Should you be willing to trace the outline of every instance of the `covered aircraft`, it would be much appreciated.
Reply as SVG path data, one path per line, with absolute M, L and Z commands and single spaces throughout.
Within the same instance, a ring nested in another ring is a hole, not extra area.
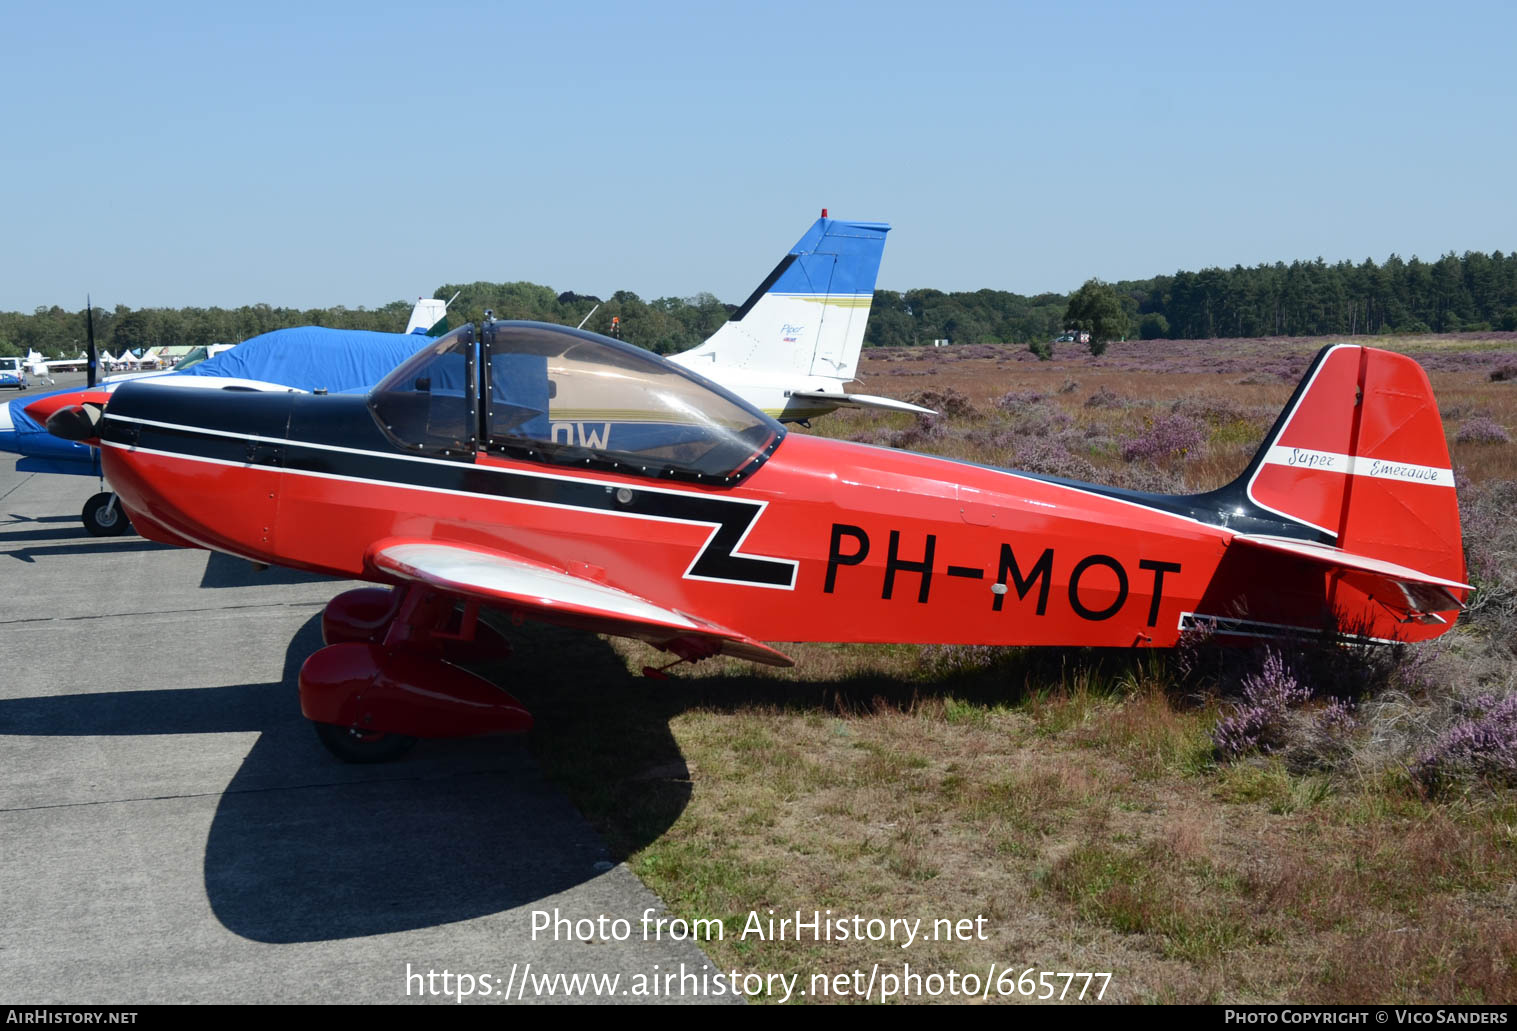
M 35 397 L 22 411 L 0 409 L 0 448 L 21 454 L 18 471 L 76 473 L 100 476 L 103 472 L 96 449 L 47 434 L 43 424 L 54 410 L 82 403 L 101 408 L 115 391 L 130 383 L 151 381 L 173 390 L 203 392 L 365 391 L 412 354 L 418 337 L 378 332 L 307 327 L 270 331 L 186 369 L 108 380 L 94 388 L 68 388 Z M 125 519 L 119 516 L 114 493 L 104 490 L 87 500 L 81 517 L 87 529 L 97 536 L 118 535 L 129 528 Z
M 380 584 L 338 595 L 322 615 L 325 644 L 299 673 L 301 707 L 331 751 L 352 762 L 392 758 L 419 736 L 461 736 L 527 730 L 532 718 L 513 697 L 449 661 L 491 645 L 478 631 L 482 604 L 525 618 L 642 639 L 686 662 L 721 654 L 782 666 L 792 661 L 765 641 L 926 642 L 1005 645 L 1173 646 L 1187 629 L 1209 625 L 1224 641 L 1318 633 L 1330 621 L 1345 635 L 1375 641 L 1424 641 L 1449 629 L 1467 596 L 1457 503 L 1440 416 L 1424 371 L 1409 357 L 1351 344 L 1324 348 L 1243 475 L 1222 489 L 1185 497 L 1147 494 L 793 433 L 732 392 L 640 349 L 592 334 L 540 323 L 485 322 L 429 343 L 366 395 L 182 391 L 149 380 L 125 384 L 102 410 L 73 405 L 47 420 L 53 433 L 102 443 L 105 469 L 139 531 L 149 539 Z
M 43 423 L 55 409 L 77 403 L 103 404 L 108 395 L 129 380 L 152 378 L 180 388 L 195 389 L 365 391 L 413 352 L 417 336 L 307 326 L 273 331 L 249 339 L 239 346 L 221 345 L 194 348 L 171 370 L 120 375 L 88 388 L 69 387 L 31 396 L 21 404 L 0 403 L 0 450 L 18 454 L 17 471 L 102 476 L 97 450 L 79 443 L 62 440 L 46 432 Z M 114 492 L 101 491 L 88 498 L 80 515 L 85 527 L 96 536 L 124 534 L 131 526 L 118 512 Z M 407 334 L 423 335 L 446 314 L 446 301 L 418 301 L 408 324 Z

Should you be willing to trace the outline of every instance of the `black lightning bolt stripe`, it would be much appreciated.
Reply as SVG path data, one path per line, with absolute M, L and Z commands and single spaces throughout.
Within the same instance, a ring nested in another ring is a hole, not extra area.
M 736 550 L 764 508 L 760 502 L 666 489 L 652 489 L 478 466 L 471 461 L 421 461 L 401 456 L 377 430 L 369 434 L 361 423 L 346 422 L 346 430 L 321 443 L 355 450 L 338 450 L 299 440 L 284 440 L 279 420 L 263 419 L 251 433 L 271 439 L 251 441 L 246 423 L 234 430 L 235 420 L 202 414 L 202 420 L 226 424 L 228 428 L 152 424 L 162 415 L 144 410 L 140 416 L 108 410 L 100 438 L 106 442 L 219 461 L 282 467 L 288 471 L 348 478 L 381 484 L 433 489 L 638 517 L 685 521 L 717 528 L 684 575 L 689 577 L 790 589 L 794 586 L 796 563 L 792 560 L 739 555 Z M 310 432 L 311 422 L 297 417 L 291 430 Z M 330 398 L 324 404 L 350 409 L 343 398 Z M 349 412 L 372 426 L 365 408 Z

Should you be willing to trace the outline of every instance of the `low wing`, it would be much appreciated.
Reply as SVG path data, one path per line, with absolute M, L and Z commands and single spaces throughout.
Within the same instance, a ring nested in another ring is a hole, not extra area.
M 1436 613 L 1462 610 L 1465 606 L 1455 591 L 1473 591 L 1472 585 L 1422 572 L 1384 560 L 1356 554 L 1331 546 L 1296 539 L 1259 535 L 1239 535 L 1233 538 L 1233 543 L 1276 553 L 1304 557 L 1340 574 L 1341 579 L 1398 614 L 1403 620 L 1429 623 L 1446 621 Z
M 583 576 L 496 550 L 443 542 L 389 538 L 371 547 L 368 562 L 377 570 L 506 609 L 525 618 L 587 630 L 639 639 L 689 660 L 721 653 L 773 666 L 793 666 L 791 658 L 747 636 L 654 603 Z
M 938 414 L 934 410 L 899 400 L 873 395 L 842 393 L 833 393 L 822 391 L 787 391 L 788 396 L 801 400 L 826 403 L 836 407 L 848 407 L 869 408 L 932 415 Z

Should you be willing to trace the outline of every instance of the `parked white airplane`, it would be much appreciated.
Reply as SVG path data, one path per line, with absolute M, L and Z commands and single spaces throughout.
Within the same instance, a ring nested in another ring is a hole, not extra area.
M 889 224 L 832 220 L 826 210 L 741 307 L 705 343 L 668 359 L 723 386 L 781 421 L 804 421 L 845 406 L 929 414 L 933 410 L 890 398 L 845 392 L 844 386 L 854 379 Z
M 87 366 L 87 358 L 82 352 L 77 359 L 45 359 L 42 354 L 34 350 L 29 350 L 25 360 L 26 365 L 34 378 L 42 379 L 54 372 L 67 371 L 83 371 Z

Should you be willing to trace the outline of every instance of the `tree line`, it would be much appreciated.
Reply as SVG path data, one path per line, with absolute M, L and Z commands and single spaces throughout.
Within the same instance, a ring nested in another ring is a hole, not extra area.
M 1047 294 L 1029 297 L 994 290 L 949 293 L 933 290 L 877 291 L 865 343 L 892 346 L 922 344 L 944 337 L 956 343 L 993 342 L 1043 344 L 1067 328 L 1092 328 L 1094 305 L 1109 291 L 1121 308 L 1128 334 L 1145 338 L 1200 339 L 1236 337 L 1305 336 L 1517 330 L 1517 252 L 1448 254 L 1433 263 L 1391 255 L 1384 263 L 1303 261 L 1227 269 L 1214 268 L 1109 284 L 1092 281 L 1071 295 Z
M 1305 336 L 1517 330 L 1517 253 L 1496 253 L 1449 254 L 1432 263 L 1393 255 L 1382 264 L 1317 261 L 1183 272 L 1139 282 L 1114 284 L 1119 293 L 1131 298 L 1140 335 L 1153 338 L 1207 339 L 1217 337 Z
M 716 331 L 735 309 L 706 292 L 690 298 L 662 298 L 646 302 L 630 291 L 619 291 L 606 299 L 571 292 L 557 293 L 547 286 L 523 282 L 497 284 L 480 282 L 440 286 L 433 296 L 446 300 L 457 295 L 447 311 L 451 325 L 481 320 L 488 309 L 501 319 L 528 319 L 576 326 L 594 311 L 585 329 L 608 333 L 616 317 L 622 337 L 664 354 L 692 348 Z M 405 327 L 413 304 L 399 299 L 378 308 L 346 308 L 296 309 L 259 304 L 234 308 L 95 308 L 93 314 L 97 347 L 110 353 L 162 346 L 185 346 L 238 342 L 271 330 L 306 325 L 400 333 Z M 34 350 L 47 356 L 75 356 L 86 346 L 85 311 L 51 306 L 26 314 L 0 312 L 0 355 L 24 354 Z
M 1433 262 L 1391 256 L 1384 263 L 1303 261 L 1227 269 L 1215 268 L 1110 284 L 1129 336 L 1178 339 L 1517 330 L 1517 252 L 1448 254 Z M 594 311 L 585 328 L 606 334 L 615 318 L 622 338 L 664 354 L 689 349 L 709 337 L 736 308 L 707 293 L 646 301 L 631 291 L 618 291 L 606 299 L 525 283 L 479 283 L 442 285 L 433 296 L 445 299 L 458 295 L 448 312 L 452 324 L 481 319 L 488 309 L 498 318 L 529 319 L 576 325 Z M 1030 296 L 990 289 L 954 293 L 937 290 L 876 291 L 866 334 L 867 346 L 914 346 L 945 338 L 954 343 L 1045 343 L 1079 321 L 1071 307 L 1092 285 L 1071 294 L 1046 293 Z M 234 308 L 115 308 L 94 310 L 96 340 L 104 351 L 238 341 L 276 329 L 305 324 L 395 332 L 404 328 L 411 305 L 401 299 L 379 307 L 300 309 L 257 304 Z M 0 312 L 0 354 L 76 355 L 85 343 L 83 311 L 52 306 L 28 314 Z

